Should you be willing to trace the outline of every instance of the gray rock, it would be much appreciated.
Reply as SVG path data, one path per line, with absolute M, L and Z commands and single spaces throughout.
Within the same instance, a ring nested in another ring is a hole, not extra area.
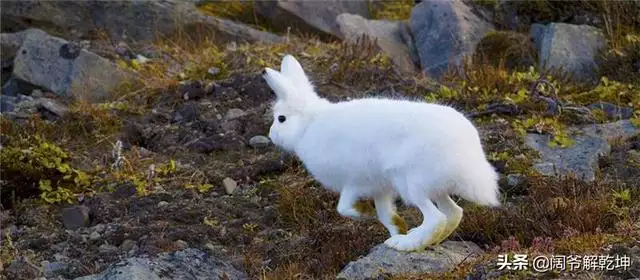
M 66 229 L 73 230 L 88 226 L 90 221 L 89 220 L 89 213 L 90 211 L 88 207 L 81 205 L 75 205 L 62 210 L 62 220 L 64 225 Z
M 133 249 L 137 244 L 137 242 L 129 239 L 123 241 L 121 245 L 120 244 L 120 249 L 127 252 Z
M 102 254 L 111 254 L 117 251 L 118 249 L 118 248 L 112 245 L 107 244 L 103 244 L 99 246 L 98 251 Z
M 588 106 L 591 110 L 596 109 L 601 110 L 610 118 L 625 119 L 630 119 L 633 115 L 633 108 L 627 107 L 623 107 L 607 102 L 598 102 Z
M 418 70 L 416 66 L 420 62 L 413 44 L 407 23 L 399 21 L 375 20 L 369 20 L 359 15 L 348 14 L 344 13 L 335 18 L 339 28 L 339 35 L 342 39 L 352 43 L 357 41 L 363 35 L 367 35 L 372 39 L 376 39 L 377 46 L 390 57 L 394 64 L 401 73 L 414 73 Z
M 571 74 L 576 81 L 591 82 L 598 80 L 596 71 L 597 67 L 596 60 L 598 52 L 606 43 L 605 35 L 600 29 L 587 25 L 575 25 L 563 23 L 551 23 L 542 28 L 538 25 L 530 31 L 535 44 L 538 48 L 539 56 L 539 64 L 546 70 L 559 70 Z
M 269 138 L 261 135 L 256 135 L 258 136 L 253 136 L 249 141 L 250 146 L 256 149 L 260 149 L 268 147 L 270 143 L 271 142 Z
M 127 182 L 117 185 L 113 193 L 112 192 L 112 197 L 116 199 L 122 199 L 134 196 L 137 192 L 136 186 L 131 182 Z
M 44 109 L 54 114 L 58 117 L 62 117 L 66 115 L 69 111 L 69 109 L 67 106 L 56 100 L 47 98 L 39 98 L 38 101 L 38 107 L 42 109 Z
M 196 6 L 191 2 L 173 0 L 159 1 L 43 1 L 26 0 L 24 1 L 1 1 L 1 15 L 4 23 L 11 25 L 11 23 L 30 22 L 30 27 L 49 28 L 65 31 L 65 38 L 89 37 L 92 33 L 99 31 L 105 32 L 111 40 L 116 42 L 127 41 L 143 44 L 159 38 L 156 36 L 169 36 L 181 31 L 183 35 L 194 35 L 215 34 L 217 39 L 225 41 L 270 42 L 283 42 L 282 37 L 266 32 L 261 31 L 233 21 L 208 16 L 198 10 Z
M 416 252 L 403 252 L 390 248 L 383 244 L 374 247 L 368 255 L 352 262 L 348 263 L 342 271 L 338 274 L 337 279 L 346 279 L 350 280 L 363 279 L 374 279 L 385 276 L 392 276 L 404 274 L 422 274 L 430 272 L 445 272 L 452 269 L 464 261 L 471 261 L 484 252 L 476 244 L 469 242 L 446 241 L 439 245 L 420 253 Z
M 598 168 L 598 159 L 603 156 L 607 156 L 611 151 L 610 141 L 617 139 L 624 140 L 628 139 L 639 134 L 640 130 L 627 120 L 623 120 L 612 123 L 580 126 L 569 128 L 569 134 L 576 143 L 568 148 L 552 148 L 548 144 L 551 139 L 551 135 L 533 134 L 528 134 L 525 139 L 526 145 L 540 153 L 540 162 L 535 162 L 534 166 L 543 176 L 565 176 L 572 174 L 579 179 L 587 181 L 591 181 L 595 180 L 595 175 Z
M 42 271 L 27 258 L 24 256 L 18 256 L 11 262 L 4 272 L 8 279 L 23 280 L 29 280 L 38 278 L 42 275 Z
M 200 81 L 182 81 L 179 85 L 178 90 L 185 100 L 192 100 L 200 98 L 204 96 L 205 95 L 205 91 L 204 87 Z
M 168 253 L 164 253 L 153 259 L 136 257 L 127 259 L 110 266 L 100 274 L 86 276 L 75 278 L 74 280 L 165 280 L 173 279 L 177 280 L 214 279 L 248 279 L 246 273 L 237 269 L 230 264 L 224 261 L 197 249 L 189 249 Z
M 95 241 L 101 238 L 101 236 L 99 232 L 95 231 L 94 231 L 89 235 L 89 239 L 93 241 Z
M 41 30 L 35 29 L 28 29 L 23 32 L 24 40 L 14 60 L 13 76 L 17 79 L 43 88 L 60 96 L 72 96 L 90 101 L 98 101 L 108 96 L 110 91 L 120 83 L 127 80 L 128 72 L 119 68 L 113 63 L 93 53 L 79 48 L 75 45 L 61 38 L 51 36 Z
M 446 1 L 428 0 L 415 5 L 411 13 L 410 24 L 423 71 L 436 78 L 440 76 L 451 66 L 456 66 L 461 64 L 464 55 L 469 55 L 473 53 L 478 42 L 490 31 L 494 30 L 493 25 L 476 16 L 468 6 L 461 0 Z
M 188 243 L 186 241 L 180 240 L 178 240 L 174 242 L 174 244 L 178 250 L 183 250 L 187 248 L 188 248 Z
M 46 277 L 54 277 L 57 275 L 64 273 L 69 267 L 70 266 L 66 263 L 62 262 L 55 262 L 43 261 L 42 264 L 42 270 L 44 273 Z
M 514 187 L 519 186 L 523 184 L 525 180 L 525 177 L 521 174 L 508 174 L 506 178 L 507 180 L 507 184 L 512 187 Z
M 228 110 L 225 116 L 225 119 L 229 121 L 237 119 L 243 117 L 247 115 L 247 113 L 240 109 L 236 108 L 232 108 Z
M 224 178 L 222 182 L 224 187 L 227 194 L 231 194 L 236 190 L 237 186 L 237 182 L 231 178 L 227 177 L 225 178 Z
M 368 3 L 365 1 L 288 1 L 277 0 L 279 1 L 260 1 L 256 2 L 256 12 L 261 15 L 270 20 L 273 25 L 283 30 L 292 27 L 304 32 L 317 33 L 326 36 L 336 36 L 339 32 L 339 28 L 335 18 L 342 13 L 356 14 L 366 18 L 370 18 Z
M 13 112 L 15 108 L 15 98 L 14 98 L 11 96 L 2 94 L 1 96 L 0 94 L 0 113 Z

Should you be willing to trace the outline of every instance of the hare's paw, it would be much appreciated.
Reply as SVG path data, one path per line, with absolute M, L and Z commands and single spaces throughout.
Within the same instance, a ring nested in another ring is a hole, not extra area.
M 349 218 L 356 220 L 360 220 L 362 217 L 361 213 L 357 210 L 353 208 L 338 208 L 338 212 L 341 216 Z
M 428 245 L 420 238 L 414 235 L 405 234 L 399 234 L 392 236 L 385 241 L 384 244 L 394 249 L 401 251 L 420 251 L 425 249 Z
M 439 228 L 437 238 L 435 238 L 434 244 L 438 244 L 440 243 L 450 236 L 455 230 L 458 227 L 460 220 L 451 220 L 443 226 Z
M 434 245 L 437 238 L 443 230 L 445 223 L 440 223 L 432 226 L 424 225 L 411 229 L 406 235 L 400 234 L 392 236 L 385 241 L 385 245 L 400 251 L 420 251 L 431 245 Z

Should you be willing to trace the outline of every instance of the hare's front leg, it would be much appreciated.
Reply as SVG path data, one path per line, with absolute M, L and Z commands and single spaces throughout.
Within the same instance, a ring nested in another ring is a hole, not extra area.
M 345 187 L 341 191 L 337 207 L 337 211 L 341 216 L 351 218 L 355 220 L 359 220 L 363 214 L 354 207 L 358 201 L 359 197 L 352 187 Z
M 393 236 L 399 234 L 406 234 L 408 226 L 405 220 L 397 214 L 394 203 L 394 198 L 392 194 L 387 193 L 376 196 L 374 199 L 375 207 L 377 216 L 379 221 L 386 227 L 392 237 Z

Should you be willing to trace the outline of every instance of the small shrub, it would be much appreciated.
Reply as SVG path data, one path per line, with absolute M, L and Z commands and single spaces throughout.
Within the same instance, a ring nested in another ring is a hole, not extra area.
M 530 66 L 534 66 L 537 61 L 537 53 L 531 41 L 527 35 L 508 31 L 495 31 L 489 33 L 478 42 L 474 56 L 474 64 L 485 63 L 489 64 L 495 67 L 499 67 L 503 66 L 509 70 L 515 70 L 526 71 Z
M 0 168 L 7 184 L 2 188 L 3 198 L 10 197 L 28 198 L 36 195 L 46 202 L 51 203 L 71 203 L 75 198 L 75 194 L 88 190 L 92 182 L 92 177 L 88 174 L 71 166 L 70 157 L 67 152 L 55 144 L 47 141 L 38 135 L 19 135 L 10 137 L 9 144 L 0 151 Z

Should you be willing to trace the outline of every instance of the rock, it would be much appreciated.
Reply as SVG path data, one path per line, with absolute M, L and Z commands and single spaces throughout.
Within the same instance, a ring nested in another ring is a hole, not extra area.
M 53 99 L 45 98 L 39 98 L 38 101 L 39 108 L 46 110 L 54 114 L 58 117 L 63 117 L 69 112 L 69 108 L 65 105 Z
M 97 231 L 93 231 L 89 236 L 89 238 L 91 241 L 95 241 L 101 238 L 100 232 L 99 234 Z
M 383 244 L 374 247 L 368 255 L 352 262 L 348 263 L 342 271 L 338 274 L 337 279 L 346 279 L 350 280 L 363 279 L 372 279 L 381 278 L 385 276 L 420 274 L 431 272 L 436 273 L 449 271 L 464 261 L 469 261 L 475 259 L 478 255 L 482 254 L 482 250 L 476 244 L 469 242 L 445 241 L 440 245 L 436 246 L 432 249 L 427 249 L 423 252 L 403 252 L 392 249 Z
M 178 250 L 183 250 L 187 248 L 188 248 L 188 243 L 186 241 L 180 240 L 178 240 L 174 242 L 175 245 Z
M 215 151 L 222 151 L 229 150 L 237 148 L 240 145 L 234 141 L 226 137 L 217 135 L 212 136 L 201 139 L 199 139 L 195 142 L 188 144 L 187 148 L 195 152 L 200 153 L 204 153 L 206 154 Z
M 122 199 L 134 196 L 137 192 L 137 190 L 135 186 L 132 182 L 126 182 L 116 186 L 114 191 L 111 195 L 113 198 L 118 199 Z
M 28 280 L 35 279 L 41 276 L 42 274 L 41 270 L 28 259 L 24 256 L 17 256 L 6 269 L 5 273 L 8 279 L 21 280 Z
M 444 74 L 450 65 L 460 65 L 463 56 L 473 53 L 477 43 L 490 31 L 494 30 L 493 25 L 476 16 L 466 4 L 461 0 L 448 1 L 431 0 L 418 3 L 412 10 L 410 20 L 410 27 L 412 31 L 423 71 L 436 78 Z
M 271 142 L 269 138 L 261 135 L 257 135 L 257 136 L 252 137 L 249 141 L 250 146 L 256 149 L 260 149 L 268 147 L 270 143 Z
M 225 119 L 229 121 L 237 119 L 243 117 L 247 115 L 243 110 L 237 108 L 233 108 L 228 110 L 225 116 Z
M 184 105 L 182 108 L 175 112 L 173 119 L 174 121 L 181 122 L 192 122 L 198 119 L 198 112 L 197 107 L 195 104 L 189 103 Z
M 398 21 L 376 20 L 369 20 L 359 15 L 348 14 L 344 13 L 339 15 L 336 19 L 338 25 L 339 35 L 342 39 L 353 43 L 360 39 L 362 35 L 367 35 L 372 39 L 376 39 L 377 46 L 390 57 L 394 64 L 400 72 L 408 74 L 415 73 L 418 69 L 416 65 L 419 64 L 419 59 L 412 41 L 408 25 L 404 22 Z
M 90 221 L 89 220 L 89 213 L 90 211 L 88 207 L 81 205 L 75 205 L 62 210 L 62 217 L 63 223 L 66 229 L 73 230 L 88 226 Z
M 197 279 L 227 279 L 231 280 L 240 279 L 248 279 L 246 273 L 237 269 L 230 264 L 218 258 L 196 249 L 189 248 L 184 250 L 168 253 L 164 253 L 153 259 L 136 257 L 126 259 L 110 266 L 104 272 L 97 274 L 75 278 L 74 280 L 142 280 Z
M 507 184 L 511 187 L 515 187 L 519 186 L 523 184 L 525 180 L 525 177 L 521 174 L 508 174 L 507 177 Z
M 11 72 L 8 73 L 9 77 L 5 84 L 3 84 L 2 89 L 2 95 L 13 96 L 23 95 L 27 95 L 37 88 L 33 85 L 28 83 L 29 82 L 22 81 L 12 76 Z M 11 71 L 14 69 L 12 67 Z
M 603 111 L 609 118 L 622 119 L 630 119 L 633 115 L 633 108 L 617 106 L 617 105 L 607 102 L 597 102 L 587 107 L 593 110 L 595 109 Z
M 228 177 L 223 179 L 223 185 L 227 194 L 232 194 L 235 190 L 237 187 L 237 182 L 234 180 Z
M 604 124 L 587 125 L 574 127 L 569 128 L 569 134 L 575 142 L 572 146 L 565 148 L 552 148 L 548 144 L 551 139 L 551 135 L 534 134 L 532 133 L 527 135 L 525 141 L 529 147 L 539 152 L 541 158 L 539 162 L 535 162 L 534 166 L 543 176 L 566 176 L 573 173 L 580 180 L 591 181 L 595 180 L 595 174 L 598 167 L 598 161 L 600 157 L 609 155 L 611 148 L 609 142 L 618 139 L 623 141 L 639 134 L 640 130 L 634 127 L 630 121 L 626 120 L 622 120 L 616 122 Z
M 39 89 L 34 89 L 31 94 L 30 96 L 34 98 L 40 98 L 44 97 L 44 93 Z
M 179 93 L 183 96 L 184 100 L 192 100 L 196 99 L 201 98 L 205 95 L 205 91 L 203 86 L 201 82 L 199 81 L 182 81 L 184 82 L 180 82 L 178 89 Z
M 596 61 L 598 52 L 606 43 L 605 35 L 600 29 L 587 25 L 575 25 L 563 23 L 551 23 L 542 28 L 538 26 L 531 31 L 531 36 L 538 47 L 538 52 L 539 64 L 546 70 L 560 70 L 572 75 L 576 81 L 589 82 L 598 82 Z
M 104 32 L 111 41 L 120 42 L 134 42 L 143 45 L 161 37 L 171 36 L 179 32 L 183 35 L 192 37 L 209 34 L 216 34 L 215 38 L 224 42 L 232 41 L 263 42 L 275 43 L 285 41 L 282 37 L 255 29 L 245 25 L 229 20 L 221 19 L 206 15 L 198 10 L 193 2 L 172 0 L 164 1 L 59 1 L 27 1 L 1 1 L 1 17 L 5 26 L 24 26 L 25 21 L 29 27 L 50 28 L 62 31 L 65 38 L 89 37 L 99 31 Z
M 108 60 L 86 50 L 77 48 L 74 44 L 63 39 L 49 35 L 42 30 L 34 29 L 29 29 L 22 32 L 25 39 L 14 60 L 14 65 L 12 74 L 15 78 L 50 91 L 60 96 L 69 96 L 90 101 L 99 101 L 108 96 L 110 91 L 114 89 L 119 83 L 126 81 L 129 74 L 124 70 L 120 69 L 113 63 Z
M 50 277 L 52 278 L 56 276 L 64 273 L 69 267 L 70 266 L 66 263 L 62 262 L 55 262 L 43 261 L 42 264 L 42 270 L 44 273 L 46 277 Z
M 15 98 L 12 97 L 14 96 L 10 96 L 2 94 L 1 96 L 0 94 L 0 113 L 13 112 L 15 108 Z
M 164 201 L 160 201 L 157 206 L 160 207 L 164 207 L 170 204 L 168 203 L 170 202 Z
M 270 20 L 273 25 L 283 30 L 289 27 L 293 27 L 304 33 L 316 33 L 325 36 L 335 37 L 340 33 L 336 18 L 339 15 L 345 13 L 353 14 L 362 16 L 366 18 L 370 18 L 368 3 L 365 1 L 280 1 L 260 1 L 256 2 L 256 12 L 265 18 Z
M 117 251 L 118 249 L 118 248 L 112 245 L 107 244 L 103 244 L 99 246 L 98 251 L 102 254 L 111 254 Z
M 133 249 L 137 244 L 137 242 L 129 239 L 125 240 L 124 240 L 120 246 L 120 249 L 127 252 Z
M 238 129 L 241 125 L 239 121 L 235 120 L 231 120 L 229 121 L 224 121 L 221 123 L 221 127 L 224 132 L 228 132 L 237 131 Z

